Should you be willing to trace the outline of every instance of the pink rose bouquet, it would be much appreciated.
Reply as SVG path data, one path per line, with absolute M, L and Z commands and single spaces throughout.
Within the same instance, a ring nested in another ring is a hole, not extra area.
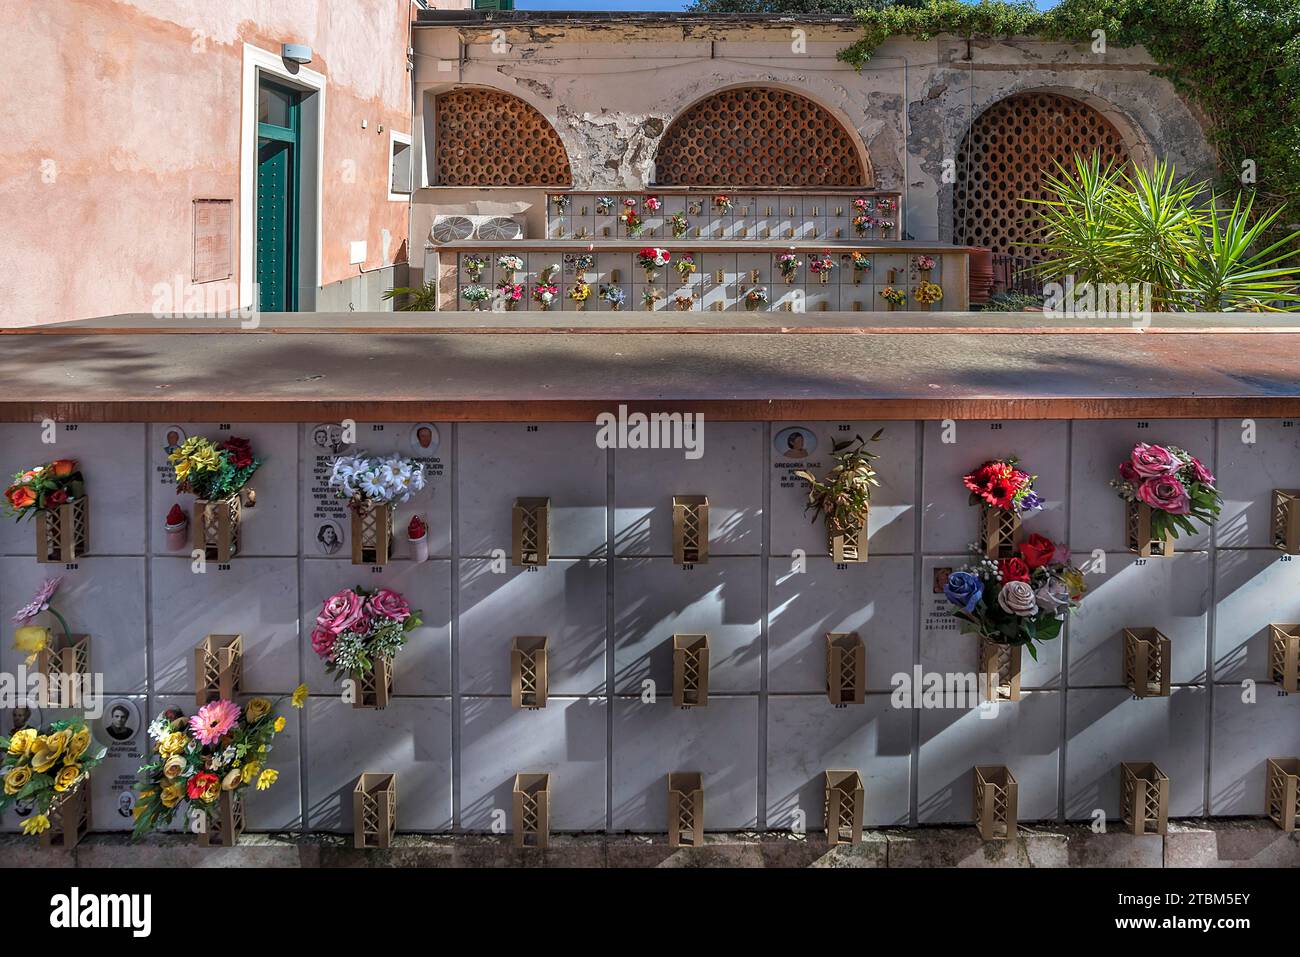
M 338 674 L 367 673 L 373 670 L 375 659 L 382 657 L 391 660 L 405 643 L 407 633 L 422 624 L 421 613 L 413 609 L 402 595 L 384 587 L 370 592 L 358 586 L 354 589 L 343 589 L 326 599 L 311 634 L 312 648 L 325 663 L 327 671 Z
M 1133 448 L 1130 457 L 1119 465 L 1119 479 L 1110 482 L 1125 501 L 1145 504 L 1152 509 L 1151 528 L 1153 538 L 1162 539 L 1167 534 L 1176 539 L 1181 532 L 1196 533 L 1194 520 L 1208 526 L 1216 521 L 1221 510 L 1222 496 L 1215 486 L 1216 478 L 1196 457 L 1177 447 L 1138 443 Z

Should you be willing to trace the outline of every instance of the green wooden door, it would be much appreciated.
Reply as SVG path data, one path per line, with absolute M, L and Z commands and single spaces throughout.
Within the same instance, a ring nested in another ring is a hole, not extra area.
M 256 269 L 259 288 L 259 309 L 263 311 L 292 311 L 297 309 L 298 210 L 298 93 L 263 81 L 259 90 L 258 163 L 256 226 Z

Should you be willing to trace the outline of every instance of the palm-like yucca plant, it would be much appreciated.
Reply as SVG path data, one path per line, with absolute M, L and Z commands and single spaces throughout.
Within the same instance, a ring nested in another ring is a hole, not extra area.
M 1186 310 L 1208 312 L 1245 310 L 1258 311 L 1292 311 L 1300 306 L 1300 290 L 1297 286 L 1294 241 L 1300 233 L 1293 234 L 1255 251 L 1281 212 L 1281 208 L 1252 219 L 1253 196 L 1243 201 L 1239 194 L 1230 210 L 1220 210 L 1218 196 L 1211 198 L 1208 230 L 1198 232 L 1181 263 L 1181 283 L 1172 288 L 1174 296 Z M 1278 265 L 1291 259 L 1292 265 Z
M 1280 209 L 1252 219 L 1252 201 L 1238 197 L 1231 211 L 1221 208 L 1216 197 L 1204 202 L 1205 184 L 1177 178 L 1171 164 L 1161 161 L 1131 174 L 1102 163 L 1096 154 L 1088 158 L 1075 155 L 1073 171 L 1058 163 L 1056 173 L 1045 173 L 1043 183 L 1050 199 L 1025 198 L 1039 208 L 1042 238 L 1032 244 L 1048 258 L 1029 268 L 1047 280 L 1073 276 L 1078 284 L 1146 284 L 1157 309 L 1224 311 L 1251 309 L 1286 311 L 1300 307 L 1297 297 L 1297 232 L 1255 251 Z
M 418 287 L 396 287 L 382 292 L 382 298 L 386 301 L 397 299 L 401 300 L 396 309 L 403 311 L 435 311 L 437 307 L 437 287 L 436 280 L 431 279 Z

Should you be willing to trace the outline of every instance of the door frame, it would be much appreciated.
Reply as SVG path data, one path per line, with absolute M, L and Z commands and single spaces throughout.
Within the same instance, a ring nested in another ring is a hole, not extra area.
M 290 150 L 289 170 L 286 178 L 288 191 L 287 206 L 288 226 L 285 249 L 285 262 L 281 264 L 285 272 L 284 311 L 298 311 L 298 283 L 300 268 L 300 253 L 299 246 L 302 192 L 301 185 L 301 92 L 271 79 L 263 79 L 259 84 L 259 90 L 270 87 L 291 95 L 289 127 L 283 127 L 258 121 L 258 186 L 260 190 L 262 139 L 285 144 Z
M 324 132 L 326 80 L 322 74 L 300 66 L 291 71 L 280 56 L 267 50 L 245 43 L 243 49 L 241 113 L 239 296 L 241 309 L 258 308 L 253 292 L 256 277 L 255 249 L 256 197 L 258 158 L 258 89 L 263 76 L 281 85 L 315 96 L 318 121 L 315 133 L 317 148 L 314 211 L 298 207 L 301 217 L 315 217 L 315 285 L 322 285 L 322 221 L 324 166 Z

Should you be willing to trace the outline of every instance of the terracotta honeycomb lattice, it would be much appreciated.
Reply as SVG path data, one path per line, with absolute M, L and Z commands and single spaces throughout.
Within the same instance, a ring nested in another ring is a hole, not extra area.
M 467 88 L 438 95 L 436 102 L 435 176 L 437 184 L 447 186 L 569 186 L 572 182 L 570 163 L 561 139 L 549 122 L 532 106 L 512 95 L 494 90 Z
M 1020 202 L 1024 196 L 1043 197 L 1040 174 L 1054 171 L 1056 161 L 1070 165 L 1073 154 L 1089 155 L 1098 150 L 1104 162 L 1127 163 L 1128 151 L 1117 129 L 1095 109 L 1077 100 L 1051 93 L 1017 94 L 996 103 L 975 120 L 957 157 L 954 199 L 954 243 L 961 245 L 974 245 L 1033 261 L 1043 258 L 1033 248 L 1015 244 L 1034 240 L 1041 223 L 1032 204 Z
M 656 163 L 657 185 L 699 187 L 862 187 L 872 185 L 873 177 L 864 168 L 853 140 L 843 126 L 823 108 L 799 95 L 776 89 L 744 88 L 719 92 L 694 105 L 673 122 L 660 142 Z

